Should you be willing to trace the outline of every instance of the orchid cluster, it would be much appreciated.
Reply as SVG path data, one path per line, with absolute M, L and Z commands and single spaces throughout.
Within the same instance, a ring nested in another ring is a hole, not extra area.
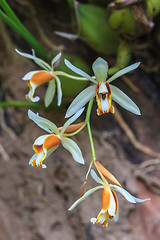
M 90 125 L 90 116 L 94 99 L 96 96 L 97 106 L 97 113 L 99 116 L 106 113 L 113 113 L 116 111 L 112 103 L 112 99 L 125 109 L 137 115 L 140 115 L 140 111 L 136 104 L 123 92 L 115 86 L 110 84 L 114 80 L 131 71 L 136 69 L 139 65 L 139 62 L 131 65 L 121 70 L 109 78 L 108 77 L 108 63 L 100 57 L 96 59 L 92 66 L 94 76 L 89 75 L 80 69 L 76 67 L 66 59 L 64 61 L 67 67 L 80 76 L 81 77 L 73 76 L 61 71 L 55 71 L 54 67 L 61 57 L 61 53 L 57 54 L 53 59 L 50 65 L 36 56 L 34 51 L 32 49 L 32 55 L 15 51 L 21 55 L 32 60 L 43 69 L 29 72 L 22 79 L 26 81 L 29 87 L 29 91 L 25 98 L 32 102 L 36 102 L 40 100 L 39 96 L 34 96 L 36 88 L 44 83 L 48 83 L 48 87 L 44 98 L 44 102 L 46 107 L 50 105 L 57 90 L 57 105 L 60 106 L 62 99 L 62 94 L 60 78 L 58 78 L 62 75 L 69 78 L 81 81 L 90 81 L 91 85 L 78 94 L 69 107 L 66 112 L 65 118 L 69 118 L 62 127 L 58 127 L 50 121 L 34 113 L 30 109 L 27 116 L 41 128 L 48 133 L 37 138 L 33 144 L 34 153 L 29 162 L 30 165 L 36 167 L 46 168 L 44 161 L 58 148 L 60 144 L 67 150 L 69 151 L 75 161 L 81 164 L 85 163 L 82 153 L 76 142 L 69 138 L 81 131 L 85 126 L 87 126 L 91 147 L 92 155 L 92 159 L 86 176 L 86 180 L 82 188 L 82 195 L 69 209 L 70 212 L 72 210 L 81 202 L 94 192 L 100 189 L 102 190 L 102 208 L 97 217 L 90 220 L 93 224 L 97 223 L 103 226 L 108 226 L 108 219 L 113 219 L 117 222 L 119 215 L 119 207 L 116 192 L 120 192 L 130 203 L 141 203 L 150 199 L 139 199 L 133 196 L 123 188 L 117 179 L 97 160 Z M 100 185 L 84 193 L 84 187 L 89 175 Z M 85 106 L 88 103 L 85 120 L 79 123 L 73 124 L 81 115 L 84 112 Z M 91 168 L 94 165 L 99 175 Z M 113 184 L 108 183 L 109 179 Z

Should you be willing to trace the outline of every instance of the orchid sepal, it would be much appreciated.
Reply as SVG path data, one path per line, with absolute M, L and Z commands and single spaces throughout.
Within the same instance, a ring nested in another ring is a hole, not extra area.
M 103 59 L 99 57 L 99 58 L 96 59 L 92 66 L 92 68 L 94 72 L 96 79 L 97 82 L 102 83 L 100 82 L 105 82 L 107 78 L 108 70 L 108 63 Z
M 140 62 L 136 62 L 138 63 L 135 63 L 121 70 L 116 73 L 106 81 L 109 83 L 125 74 L 134 70 L 140 65 Z
M 42 117 L 41 117 L 30 110 L 28 110 L 28 117 L 33 121 L 41 128 L 47 132 L 50 133 L 55 132 L 53 133 L 59 134 L 59 133 L 58 129 L 56 125 L 50 121 Z
M 123 92 L 118 88 L 116 86 L 110 85 L 111 91 L 112 93 L 111 98 L 121 106 L 125 109 L 137 115 L 141 115 L 140 111 L 137 105 Z
M 91 100 L 92 98 L 96 96 L 96 86 L 94 85 L 92 86 L 90 86 L 83 90 L 73 101 L 70 105 L 66 113 L 65 118 L 71 117 L 74 114 L 82 108 L 83 108 L 85 104 Z
M 74 72 L 83 77 L 88 79 L 89 80 L 94 83 L 97 83 L 96 80 L 95 80 L 90 76 L 86 73 L 80 69 L 76 67 L 72 64 L 66 59 L 64 61 L 67 67 L 73 71 Z

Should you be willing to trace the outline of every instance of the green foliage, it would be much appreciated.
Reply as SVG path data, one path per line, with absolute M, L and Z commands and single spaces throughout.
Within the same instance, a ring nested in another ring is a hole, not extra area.
M 93 5 L 87 4 L 89 5 L 82 4 L 78 4 L 78 9 L 80 25 L 80 35 L 85 42 L 92 48 L 97 52 L 104 54 L 111 54 L 116 53 L 119 42 L 119 35 L 111 30 L 107 23 L 107 18 L 108 16 L 106 10 L 100 7 Z

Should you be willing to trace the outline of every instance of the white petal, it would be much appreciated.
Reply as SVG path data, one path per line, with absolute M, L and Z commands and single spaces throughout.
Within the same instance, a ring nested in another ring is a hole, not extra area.
M 52 68 L 54 64 L 58 61 L 62 54 L 60 53 L 58 53 L 52 60 L 51 64 Z
M 53 132 L 57 134 L 59 134 L 59 133 L 58 129 L 56 125 L 50 121 L 42 117 L 41 117 L 34 113 L 30 110 L 28 110 L 28 117 L 33 121 L 41 128 L 50 133 Z
M 97 175 L 93 169 L 91 171 L 91 175 L 94 180 L 98 183 L 104 185 L 104 183 Z
M 131 65 L 121 70 L 116 73 L 110 78 L 106 81 L 109 83 L 112 82 L 112 81 L 121 76 L 137 68 L 140 64 L 140 62 L 138 62 L 136 63 Z
M 117 210 L 116 214 L 114 218 L 114 221 L 117 222 L 119 217 L 119 205 L 117 201 Z M 115 196 L 116 194 L 114 191 Z M 118 196 L 116 196 L 116 197 L 117 197 Z M 118 202 L 118 199 L 117 200 Z
M 51 135 L 43 135 L 39 137 L 38 137 L 33 144 L 34 145 L 42 145 L 47 137 Z
M 52 102 L 55 95 L 55 88 L 56 84 L 55 86 L 55 80 L 54 79 L 50 81 L 48 85 L 48 88 L 47 88 L 44 100 L 45 107 L 48 107 L 51 103 Z
M 65 132 L 66 128 L 76 120 L 83 112 L 85 108 L 80 109 L 74 116 L 73 116 L 68 120 L 66 122 L 63 126 L 63 127 L 61 131 L 61 135 Z
M 36 57 L 33 49 L 32 51 L 33 55 L 25 53 L 23 53 L 19 51 L 16 49 L 15 50 L 16 52 L 24 57 L 31 59 L 35 61 L 35 63 L 38 63 L 36 64 L 48 71 L 51 71 L 52 70 L 50 66 L 46 62 L 41 59 Z
M 149 198 L 147 199 L 139 199 L 133 196 L 128 192 L 124 189 L 116 185 L 109 185 L 112 187 L 110 188 L 121 193 L 126 199 L 127 200 L 132 203 L 138 203 L 139 202 L 140 203 L 150 200 Z
M 36 57 L 34 49 L 32 49 L 32 53 L 34 57 L 34 59 L 33 59 L 36 64 L 40 66 L 46 70 L 50 72 L 52 72 L 52 69 L 50 65 L 41 59 L 37 57 Z
M 25 75 L 22 79 L 23 80 L 30 80 L 33 75 L 38 72 L 40 71 L 32 71 L 26 74 Z
M 99 57 L 99 58 L 96 59 L 92 66 L 92 68 L 96 77 L 96 80 L 99 82 L 105 82 L 107 77 L 108 69 L 108 63 L 103 59 Z
M 79 35 L 75 34 L 72 34 L 64 32 L 58 31 L 54 31 L 55 34 L 62 37 L 66 38 L 70 40 L 75 40 L 79 38 Z
M 80 69 L 71 64 L 68 60 L 65 59 L 64 61 L 67 67 L 71 69 L 72 71 L 85 78 L 86 78 L 92 82 L 97 83 L 93 78 L 86 73 Z
M 99 93 L 108 93 L 108 90 L 105 84 L 106 83 L 101 83 L 99 87 Z
M 80 149 L 76 143 L 72 140 L 68 138 L 64 137 L 61 140 L 63 147 L 67 149 L 71 154 L 74 160 L 79 163 L 82 164 L 84 164 L 84 160 Z
M 109 112 L 109 108 L 108 99 L 107 98 L 103 99 L 101 97 L 101 101 L 102 111 L 103 113 L 107 111 L 108 112 Z
M 56 76 L 55 78 L 57 83 L 57 94 L 58 100 L 57 105 L 60 106 L 61 105 L 62 97 L 62 92 L 60 79 Z
M 36 160 L 36 164 L 37 166 L 40 165 L 41 161 L 42 158 L 45 153 L 44 152 L 43 150 L 42 153 L 41 151 L 39 155 L 38 153 Z
M 91 99 L 96 96 L 96 86 L 94 85 L 89 87 L 88 87 L 81 92 L 73 101 L 70 105 L 66 113 L 65 118 L 67 118 L 73 115 L 74 114 L 83 107 L 84 107 L 85 104 Z
M 110 216 L 114 216 L 115 218 L 116 204 L 116 203 L 113 195 L 111 191 L 110 192 L 110 206 L 109 204 L 108 212 Z
M 98 186 L 98 187 L 93 188 L 89 190 L 80 198 L 67 210 L 71 211 L 80 203 L 84 200 L 90 195 L 97 190 L 103 188 L 102 186 Z
M 111 91 L 111 98 L 125 109 L 137 115 L 141 115 L 140 111 L 137 105 L 123 92 L 118 88 L 112 85 L 110 85 Z

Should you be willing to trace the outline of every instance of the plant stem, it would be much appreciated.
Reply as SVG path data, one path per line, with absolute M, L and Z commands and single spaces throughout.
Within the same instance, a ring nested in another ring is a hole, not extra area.
M 85 122 L 81 127 L 74 132 L 70 133 L 65 133 L 62 135 L 68 137 L 73 136 L 80 132 L 86 125 L 88 123 Z
M 22 101 L 8 101 L 4 102 L 0 102 L 0 107 L 8 107 L 12 106 L 15 107 L 30 108 L 37 109 L 41 109 L 45 108 L 43 104 L 41 103 L 33 103 Z
M 93 139 L 91 131 L 90 122 L 90 116 L 92 108 L 94 98 L 92 98 L 89 103 L 88 106 L 86 117 L 86 119 L 88 131 L 90 141 L 92 154 L 92 163 L 95 159 L 96 160 L 95 148 L 94 146 Z
M 4 11 L 8 16 L 13 21 L 18 25 L 21 27 L 22 26 L 23 28 L 23 25 L 18 18 L 14 13 L 10 7 L 5 0 L 1 0 L 0 3 L 0 5 Z
M 58 75 L 67 77 L 72 79 L 84 81 L 89 81 L 87 78 L 74 76 L 66 73 L 62 71 L 56 71 L 54 72 L 58 77 Z

